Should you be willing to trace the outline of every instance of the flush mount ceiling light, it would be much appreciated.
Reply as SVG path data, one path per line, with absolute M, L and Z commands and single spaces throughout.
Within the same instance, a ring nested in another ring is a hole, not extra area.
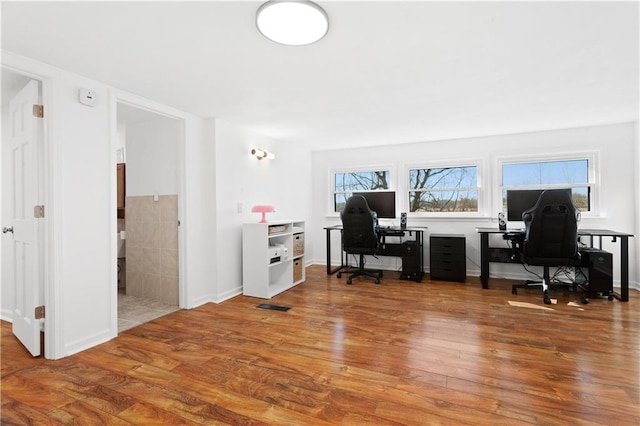
M 328 30 L 328 17 L 325 11 L 318 5 L 310 1 L 284 1 L 273 0 L 265 3 L 258 9 L 256 17 L 256 25 L 261 34 L 275 42 L 286 45 L 299 46 L 311 44 L 323 38 Z

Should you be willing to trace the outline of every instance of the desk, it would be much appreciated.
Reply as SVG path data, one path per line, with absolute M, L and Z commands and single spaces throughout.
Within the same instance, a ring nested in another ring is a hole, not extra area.
M 524 236 L 524 230 L 500 230 L 497 228 L 475 228 L 481 238 L 481 282 L 484 289 L 488 289 L 489 269 L 489 262 L 512 263 L 521 263 L 520 259 L 511 259 L 512 249 L 505 247 L 489 247 L 489 234 L 522 233 Z M 621 251 L 620 269 L 621 273 L 621 293 L 619 294 L 614 292 L 613 296 L 624 302 L 629 301 L 629 279 L 628 256 L 628 239 L 634 235 L 605 229 L 578 229 L 578 237 L 590 237 L 590 246 L 593 248 L 594 238 L 599 238 L 599 244 L 602 248 L 602 237 L 612 237 L 613 243 L 619 238 Z
M 413 279 L 418 282 L 421 280 L 424 269 L 424 232 L 428 227 L 407 227 L 403 229 L 398 227 L 393 227 L 389 228 L 381 227 L 376 230 L 381 241 L 381 251 L 376 255 L 383 256 L 389 256 L 402 257 L 402 244 L 398 243 L 386 243 L 386 237 L 401 237 L 408 233 L 410 237 L 415 234 L 415 241 L 419 248 L 419 268 L 420 274 L 416 277 L 411 277 L 401 274 L 400 279 Z M 346 262 L 346 256 L 349 254 L 341 250 L 341 256 L 340 265 L 332 268 L 331 263 L 331 235 L 332 231 L 338 231 L 342 234 L 343 225 L 338 225 L 329 226 L 324 228 L 326 232 L 326 264 L 327 274 L 330 275 L 348 266 Z

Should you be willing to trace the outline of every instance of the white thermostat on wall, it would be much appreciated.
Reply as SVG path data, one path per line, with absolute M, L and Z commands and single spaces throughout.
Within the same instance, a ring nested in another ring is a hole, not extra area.
M 79 101 L 81 104 L 93 107 L 97 104 L 97 97 L 94 91 L 88 89 L 84 89 L 83 88 L 79 89 Z

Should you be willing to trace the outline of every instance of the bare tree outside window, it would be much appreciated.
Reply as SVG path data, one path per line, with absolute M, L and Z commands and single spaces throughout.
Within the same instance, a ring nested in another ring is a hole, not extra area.
M 478 212 L 477 166 L 467 166 L 463 167 L 410 169 L 409 174 L 409 212 Z
M 334 199 L 334 211 L 341 212 L 344 208 L 347 199 L 355 192 L 385 190 L 389 190 L 390 171 L 386 170 L 380 171 L 341 172 L 334 175 L 335 180 Z

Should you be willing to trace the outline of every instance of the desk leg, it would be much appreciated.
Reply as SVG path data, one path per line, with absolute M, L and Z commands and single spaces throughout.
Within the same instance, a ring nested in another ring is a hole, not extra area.
M 330 237 L 331 232 L 330 229 L 326 229 L 326 267 L 327 275 L 331 275 L 333 273 L 331 267 L 331 235 Z
M 422 231 L 417 231 L 416 233 L 416 237 L 419 241 L 420 262 L 419 263 L 420 267 L 418 276 L 416 280 L 417 282 L 421 281 L 424 274 L 424 232 Z
M 621 292 L 620 294 L 614 291 L 611 292 L 610 295 L 623 302 L 628 302 L 629 298 L 629 281 L 628 258 L 628 236 L 619 236 L 620 240 L 621 254 L 620 266 L 621 276 Z
M 338 266 L 332 269 L 331 264 L 331 229 L 326 229 L 326 267 L 327 275 L 331 275 L 337 272 L 342 269 L 346 267 L 344 260 L 344 254 L 341 250 L 341 264 Z
M 489 233 L 480 233 L 481 243 L 481 272 L 480 277 L 483 289 L 488 289 L 489 269 Z
M 629 255 L 628 250 L 628 238 L 629 237 L 625 236 L 620 237 L 621 253 L 621 301 L 628 302 L 629 298 L 629 281 L 628 258 Z

